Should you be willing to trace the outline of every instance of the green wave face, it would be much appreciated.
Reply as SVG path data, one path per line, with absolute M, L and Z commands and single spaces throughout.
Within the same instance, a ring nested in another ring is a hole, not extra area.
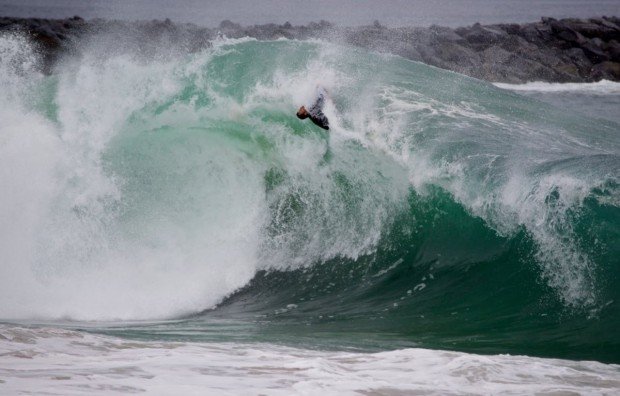
M 419 346 L 490 352 L 522 353 L 620 362 L 618 329 L 620 219 L 618 181 L 620 166 L 618 125 L 576 115 L 463 76 L 397 58 L 317 42 L 261 41 L 223 41 L 200 53 L 144 59 L 123 51 L 101 54 L 89 48 L 50 78 L 29 73 L 3 74 L 14 89 L 1 98 L 37 135 L 20 134 L 18 121 L 5 128 L 3 151 L 13 142 L 39 142 L 34 153 L 18 152 L 6 166 L 27 167 L 46 182 L 25 196 L 36 197 L 36 228 L 18 228 L 15 239 L 30 241 L 31 252 L 5 257 L 6 269 L 19 274 L 0 296 L 20 308 L 0 309 L 0 317 L 125 321 L 171 319 L 175 321 L 97 328 L 102 331 L 134 337 L 209 340 L 263 340 L 326 347 L 389 348 Z M 325 110 L 332 127 L 328 133 L 294 117 L 297 107 L 309 101 L 318 83 L 331 95 Z M 21 186 L 13 176 L 3 176 L 7 185 Z M 49 154 L 42 163 L 35 161 L 43 151 Z

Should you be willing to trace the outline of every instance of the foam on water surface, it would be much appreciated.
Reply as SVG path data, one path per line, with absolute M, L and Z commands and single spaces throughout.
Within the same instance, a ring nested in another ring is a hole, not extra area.
M 620 387 L 620 366 L 587 361 L 572 361 L 504 355 L 489 356 L 422 349 L 407 349 L 375 353 L 311 351 L 269 344 L 156 342 L 131 341 L 59 329 L 41 328 L 25 328 L 2 325 L 0 329 L 0 392 L 6 394 L 28 393 L 58 395 L 147 393 L 152 394 L 254 394 L 277 395 L 304 394 L 351 395 L 386 394 L 496 394 L 501 393 L 546 395 L 568 393 L 611 395 Z
M 518 91 L 558 92 L 580 92 L 598 95 L 615 95 L 620 94 L 620 83 L 615 81 L 601 80 L 601 81 L 590 83 L 559 83 L 537 82 L 531 82 L 523 84 L 517 84 L 495 83 L 495 85 L 501 88 Z

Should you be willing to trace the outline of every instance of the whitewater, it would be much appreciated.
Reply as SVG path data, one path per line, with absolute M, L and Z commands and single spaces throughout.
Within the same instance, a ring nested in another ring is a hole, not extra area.
M 0 389 L 0 393 L 47 392 L 52 394 L 117 393 L 145 390 L 159 395 L 172 392 L 240 394 L 250 388 L 268 394 L 421 392 L 429 394 L 571 392 L 612 395 L 620 386 L 619 296 L 620 218 L 620 125 L 612 118 L 586 116 L 517 92 L 521 90 L 556 90 L 545 85 L 499 86 L 396 57 L 319 41 L 219 39 L 197 53 L 165 43 L 152 46 L 110 33 L 86 38 L 47 75 L 41 73 L 37 48 L 19 34 L 0 35 Z M 331 99 L 324 110 L 332 127 L 328 133 L 294 117 L 297 107 L 311 100 L 317 83 L 328 89 Z M 615 95 L 618 88 L 607 81 L 587 94 Z

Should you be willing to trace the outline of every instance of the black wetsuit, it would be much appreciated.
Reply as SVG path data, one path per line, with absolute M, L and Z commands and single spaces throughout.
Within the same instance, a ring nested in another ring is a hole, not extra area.
M 325 93 L 323 90 L 319 90 L 317 98 L 313 105 L 308 109 L 309 117 L 313 123 L 322 128 L 329 131 L 329 121 L 322 111 L 324 105 L 325 99 Z

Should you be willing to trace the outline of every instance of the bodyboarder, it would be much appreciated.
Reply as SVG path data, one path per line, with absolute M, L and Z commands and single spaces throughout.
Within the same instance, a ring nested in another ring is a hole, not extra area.
M 329 121 L 322 111 L 325 101 L 327 94 L 326 90 L 322 87 L 318 86 L 317 91 L 316 98 L 313 104 L 307 109 L 302 105 L 297 112 L 297 117 L 302 120 L 309 117 L 314 124 L 326 130 L 329 130 Z

